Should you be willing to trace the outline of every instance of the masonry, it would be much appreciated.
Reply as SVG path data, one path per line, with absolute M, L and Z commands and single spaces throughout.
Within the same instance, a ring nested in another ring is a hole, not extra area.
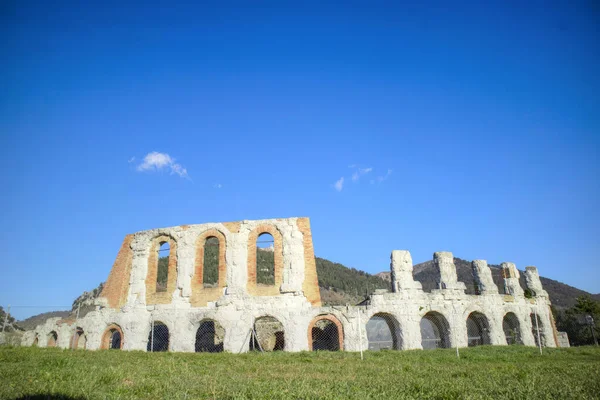
M 125 237 L 95 310 L 76 320 L 50 319 L 23 335 L 22 345 L 55 346 L 65 348 L 147 350 L 157 324 L 169 335 L 164 350 L 184 352 L 205 351 L 245 352 L 253 349 L 252 333 L 265 326 L 264 335 L 274 335 L 270 342 L 259 333 L 257 339 L 266 350 L 300 351 L 318 349 L 356 351 L 375 348 L 376 339 L 368 326 L 381 321 L 389 348 L 401 350 L 440 347 L 463 347 L 479 344 L 505 345 L 514 344 L 556 346 L 557 340 L 548 295 L 542 288 L 537 269 L 530 266 L 525 269 L 527 289 L 535 295 L 526 297 L 519 283 L 519 271 L 513 263 L 502 263 L 506 294 L 499 294 L 486 261 L 476 259 L 472 264 L 478 295 L 466 295 L 464 282 L 458 282 L 452 252 L 435 252 L 434 260 L 439 272 L 438 288 L 429 293 L 422 290 L 421 284 L 413 279 L 413 266 L 410 252 L 403 250 L 392 250 L 390 266 L 392 279 L 390 290 L 378 290 L 359 305 L 327 307 L 321 304 L 309 218 L 289 218 L 180 226 L 142 231 Z M 259 284 L 257 275 L 257 243 L 259 236 L 266 233 L 273 237 L 273 284 Z M 204 257 L 209 238 L 219 245 L 215 255 L 217 276 L 213 284 L 203 283 Z M 158 287 L 159 251 L 164 244 L 170 247 L 164 287 Z M 323 338 L 324 331 L 335 337 L 328 345 Z M 208 342 L 203 335 L 210 331 Z

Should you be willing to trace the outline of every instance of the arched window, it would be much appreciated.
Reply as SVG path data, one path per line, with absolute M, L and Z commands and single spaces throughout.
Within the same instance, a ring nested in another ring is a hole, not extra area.
M 149 334 L 148 339 L 147 351 L 152 352 L 164 352 L 169 350 L 169 330 L 167 326 L 163 323 L 159 321 L 153 321 Z
M 256 244 L 257 248 L 256 257 L 256 283 L 260 285 L 275 285 L 275 256 L 274 237 L 269 233 L 263 233 L 258 236 Z
M 379 313 L 371 317 L 367 323 L 366 327 L 368 343 L 368 350 L 394 349 L 400 349 L 400 331 L 398 322 L 392 315 L 385 313 Z
M 539 315 L 535 314 L 536 313 L 531 313 L 530 316 L 532 327 L 532 333 L 534 337 L 535 343 L 536 346 L 540 346 L 540 342 L 541 342 L 541 346 L 545 346 L 545 338 L 543 334 L 542 323 L 541 319 L 540 319 Z M 537 318 L 537 325 L 536 322 L 536 316 Z
M 71 348 L 74 349 L 85 349 L 86 347 L 86 343 L 87 339 L 82 328 L 78 327 L 77 327 L 76 331 L 73 336 L 71 344 Z
M 39 337 L 40 336 L 36 335 L 32 344 L 33 347 L 37 347 L 39 342 Z
M 503 321 L 503 329 L 506 339 L 508 345 L 518 344 L 522 344 L 520 329 L 520 324 L 517 316 L 514 313 L 510 312 L 504 316 Z
M 338 351 L 343 348 L 343 334 L 341 324 L 333 315 L 323 315 L 315 318 L 309 326 L 309 344 L 310 350 L 317 351 L 317 350 Z
M 421 319 L 420 328 L 422 339 L 422 345 L 423 349 L 447 348 L 450 347 L 449 332 L 449 326 L 447 321 L 442 314 L 435 312 L 429 312 Z
M 166 292 L 168 283 L 169 263 L 170 249 L 169 242 L 160 242 L 160 247 L 158 251 L 158 260 L 157 273 L 156 288 L 156 292 Z
M 225 331 L 219 323 L 213 320 L 203 320 L 200 324 L 196 333 L 195 352 L 207 352 L 214 353 L 223 351 L 223 344 Z
M 105 331 L 102 338 L 101 347 L 103 349 L 121 349 L 123 345 L 123 334 L 121 329 L 118 325 L 112 324 Z
M 283 326 L 276 318 L 269 316 L 264 316 L 255 320 L 254 327 L 254 334 L 251 335 L 250 342 L 250 350 L 275 351 L 282 351 L 285 347 L 285 338 Z
M 490 344 L 489 330 L 489 326 L 488 321 L 484 314 L 477 312 L 472 312 L 468 317 L 466 322 L 467 324 L 468 346 L 471 347 L 481 345 L 486 345 Z
M 204 245 L 203 270 L 203 287 L 208 288 L 217 287 L 219 280 L 219 266 L 220 246 L 219 239 L 214 236 L 206 238 Z
M 58 337 L 56 332 L 54 331 L 53 331 L 49 333 L 47 343 L 47 347 L 56 347 L 57 345 Z

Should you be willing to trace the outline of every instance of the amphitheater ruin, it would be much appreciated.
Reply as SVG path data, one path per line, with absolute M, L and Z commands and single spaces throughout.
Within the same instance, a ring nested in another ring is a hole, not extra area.
M 389 290 L 377 290 L 358 305 L 322 306 L 318 282 L 309 218 L 289 218 L 180 226 L 142 231 L 126 236 L 94 310 L 77 319 L 52 318 L 24 334 L 22 344 L 46 347 L 191 352 L 246 352 L 254 349 L 296 352 L 310 350 L 425 349 L 443 347 L 464 347 L 485 344 L 498 345 L 557 346 L 557 338 L 548 295 L 543 289 L 536 267 L 526 267 L 525 274 L 529 297 L 519 283 L 519 272 L 514 263 L 502 263 L 505 293 L 499 292 L 486 261 L 477 259 L 471 263 L 478 294 L 465 295 L 465 284 L 458 281 L 452 253 L 436 252 L 433 260 L 439 273 L 438 288 L 426 293 L 419 282 L 414 280 L 411 254 L 404 250 L 393 250 L 391 256 L 391 282 Z M 272 260 L 272 270 L 257 267 L 260 256 Z M 272 238 L 272 246 L 261 249 L 261 238 L 267 234 Z

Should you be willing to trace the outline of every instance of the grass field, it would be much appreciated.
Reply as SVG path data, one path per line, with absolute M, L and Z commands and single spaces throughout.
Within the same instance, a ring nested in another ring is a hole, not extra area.
M 481 399 L 600 399 L 600 349 L 591 347 L 564 349 L 546 349 L 541 357 L 537 348 L 505 346 L 462 349 L 458 360 L 454 350 L 367 352 L 362 362 L 358 353 L 336 352 L 245 354 L 241 355 L 223 354 L 154 353 L 109 351 L 79 351 L 31 348 L 0 348 L 0 398 L 44 398 L 48 396 L 79 399 L 156 399 L 160 398 L 181 399 L 311 398 L 334 399 Z

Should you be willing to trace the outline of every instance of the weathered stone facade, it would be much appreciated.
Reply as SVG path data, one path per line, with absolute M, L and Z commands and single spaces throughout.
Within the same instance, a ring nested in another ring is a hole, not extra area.
M 97 349 L 114 347 L 126 350 L 147 350 L 152 324 L 159 321 L 168 328 L 168 350 L 187 352 L 198 351 L 198 332 L 202 322 L 213 321 L 224 351 L 245 352 L 251 347 L 249 336 L 256 320 L 262 317 L 273 317 L 281 323 L 282 347 L 284 351 L 300 351 L 313 349 L 314 334 L 327 324 L 337 331 L 336 348 L 351 351 L 370 348 L 366 324 L 373 317 L 384 317 L 393 335 L 393 347 L 399 349 L 419 349 L 424 347 L 423 320 L 430 320 L 443 337 L 434 343 L 442 347 L 464 347 L 470 344 L 469 321 L 479 327 L 481 344 L 505 345 L 510 341 L 534 346 L 536 342 L 534 314 L 538 316 L 539 336 L 544 346 L 555 347 L 556 341 L 548 295 L 542 288 L 536 267 L 526 267 L 527 285 L 536 297 L 526 298 L 518 282 L 519 272 L 513 263 L 502 263 L 508 296 L 499 294 L 485 260 L 475 260 L 472 265 L 479 295 L 466 295 L 464 283 L 458 282 L 452 254 L 448 252 L 434 253 L 434 261 L 440 272 L 438 288 L 427 294 L 413 278 L 411 257 L 409 251 L 393 250 L 391 258 L 391 291 L 378 290 L 359 306 L 321 307 L 309 218 L 289 218 L 227 223 L 214 223 L 148 230 L 126 236 L 94 311 L 77 320 L 50 319 L 24 335 L 23 345 L 70 347 Z M 272 234 L 273 241 L 275 285 L 258 285 L 256 272 L 257 238 L 263 233 Z M 202 279 L 204 246 L 207 238 L 216 238 L 219 242 L 217 284 L 204 286 Z M 168 263 L 168 279 L 164 290 L 157 291 L 158 250 L 163 243 L 169 243 L 171 251 Z

